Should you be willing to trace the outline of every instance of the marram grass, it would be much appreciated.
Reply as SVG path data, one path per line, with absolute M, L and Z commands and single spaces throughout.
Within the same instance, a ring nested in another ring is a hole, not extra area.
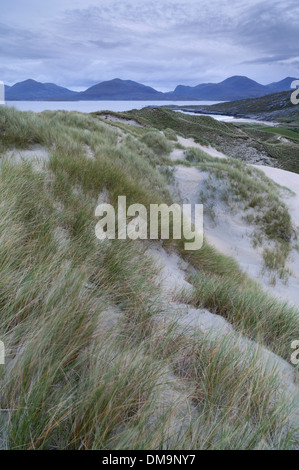
M 157 268 L 146 254 L 144 244 L 130 241 L 99 242 L 94 235 L 94 210 L 100 194 L 105 193 L 115 203 L 119 194 L 125 194 L 130 202 L 150 203 L 171 200 L 166 179 L 159 170 L 159 158 L 165 163 L 170 146 L 165 146 L 161 156 L 156 153 L 149 139 L 123 135 L 123 127 L 110 129 L 96 116 L 64 112 L 22 113 L 10 108 L 1 108 L 0 115 L 2 161 L 0 167 L 0 300 L 1 312 L 0 335 L 6 346 L 6 364 L 0 368 L 1 392 L 1 410 L 2 446 L 12 449 L 289 449 L 296 445 L 295 431 L 291 424 L 292 405 L 284 395 L 275 371 L 260 362 L 257 346 L 249 351 L 242 349 L 233 337 L 210 337 L 195 331 L 182 330 L 156 281 Z M 256 287 L 254 291 L 248 290 L 248 280 L 234 261 L 218 253 L 207 244 L 197 253 L 184 253 L 180 244 L 172 240 L 169 245 L 189 261 L 197 273 L 192 281 L 196 287 L 190 303 L 207 307 L 223 316 L 247 334 L 286 358 L 289 340 L 299 324 L 293 310 L 270 300 Z M 5 150 L 13 147 L 24 148 L 37 144 L 45 146 L 50 156 L 40 169 L 31 162 L 10 162 L 5 157 Z M 258 311 L 252 311 L 257 298 Z

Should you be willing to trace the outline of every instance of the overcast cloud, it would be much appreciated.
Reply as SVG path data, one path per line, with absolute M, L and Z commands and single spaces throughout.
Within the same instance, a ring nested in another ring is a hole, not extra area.
M 154 87 L 163 91 L 172 89 L 178 84 L 195 85 L 203 82 L 220 81 L 232 75 L 246 75 L 262 83 L 276 81 L 288 76 L 299 76 L 299 0 L 228 0 L 121 0 L 53 0 L 49 3 L 38 0 L 11 0 L 0 6 L 0 79 L 10 84 L 29 78 L 45 82 L 52 82 L 75 89 L 85 88 L 101 81 L 116 78 L 131 79 Z

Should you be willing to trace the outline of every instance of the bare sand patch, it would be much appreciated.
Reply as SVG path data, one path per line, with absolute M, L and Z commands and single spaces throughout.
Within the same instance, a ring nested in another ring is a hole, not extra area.
M 35 145 L 29 149 L 23 150 L 25 149 L 16 149 L 16 148 L 8 150 L 5 154 L 5 158 L 7 158 L 11 161 L 18 163 L 25 161 L 32 162 L 37 170 L 42 170 L 45 162 L 47 162 L 49 158 L 49 150 L 45 147 L 39 145 Z
M 191 284 L 185 280 L 186 275 L 187 263 L 181 259 L 176 253 L 168 254 L 161 246 L 157 245 L 158 246 L 152 246 L 146 251 L 155 261 L 160 268 L 160 272 L 158 277 L 158 281 L 162 288 L 165 293 L 171 298 L 174 292 L 178 290 L 186 289 L 188 291 L 194 287 Z
M 256 227 L 244 219 L 244 211 L 242 205 L 238 206 L 232 211 L 221 199 L 221 184 L 216 180 L 212 208 L 215 216 L 212 220 L 208 213 L 209 201 L 204 203 L 204 234 L 207 241 L 223 254 L 230 256 L 237 260 L 240 266 L 249 276 L 257 281 L 274 296 L 284 301 L 287 301 L 299 307 L 299 252 L 295 248 L 292 252 L 286 266 L 291 272 L 287 283 L 277 277 L 275 287 L 271 282 L 271 278 L 268 273 L 264 271 L 263 246 L 255 246 L 252 242 Z M 205 186 L 210 174 L 201 171 L 197 168 L 177 165 L 174 175 L 178 192 L 182 203 L 196 204 L 201 203 L 200 196 L 201 191 L 205 190 Z M 291 192 L 287 193 L 282 197 L 289 208 L 294 225 L 299 226 L 299 175 L 288 172 L 274 168 L 257 166 L 257 168 L 264 169 L 267 175 L 283 186 L 289 187 L 296 195 L 292 196 Z
M 93 152 L 91 148 L 89 148 L 91 147 L 87 145 L 85 146 L 86 152 L 86 157 L 91 160 L 95 160 L 95 157 Z
M 202 309 L 194 308 L 185 303 L 181 303 L 175 300 L 176 293 L 183 290 L 187 294 L 193 290 L 193 286 L 187 281 L 189 265 L 175 253 L 167 253 L 163 247 L 154 243 L 147 251 L 148 255 L 151 256 L 160 267 L 160 272 L 157 278 L 157 283 L 162 286 L 162 291 L 165 296 L 166 304 L 164 315 L 164 321 L 174 320 L 181 329 L 182 334 L 193 336 L 198 329 L 209 338 L 213 341 L 219 338 L 224 338 L 234 344 L 236 348 L 240 350 L 243 360 L 249 359 L 252 357 L 258 358 L 262 368 L 267 370 L 270 373 L 274 371 L 279 378 L 281 386 L 281 393 L 285 393 L 290 401 L 296 401 L 299 408 L 299 399 L 294 369 L 289 363 L 266 348 L 261 346 L 234 330 L 233 326 L 222 317 L 213 313 L 206 309 Z M 290 417 L 293 425 L 298 426 L 299 420 L 297 414 Z
M 293 228 L 297 235 L 299 235 L 299 174 L 284 170 L 268 166 L 252 165 L 264 172 L 268 178 L 272 179 L 273 181 L 281 186 L 289 189 L 289 191 L 281 191 L 280 197 L 288 208 L 292 221 Z M 290 275 L 287 286 L 279 282 L 275 287 L 276 295 L 279 295 L 282 299 L 287 298 L 298 306 L 299 302 L 299 247 L 294 247 L 288 260 L 287 265 L 292 274 Z
M 209 155 L 213 157 L 220 158 L 227 158 L 227 155 L 219 151 L 213 147 L 209 145 L 210 146 L 205 146 L 199 143 L 195 142 L 193 138 L 184 138 L 180 136 L 177 136 L 178 140 L 179 143 L 186 148 L 197 148 L 203 151 Z
M 113 122 L 119 122 L 133 126 L 138 127 L 147 127 L 134 119 L 125 118 L 117 116 L 110 114 L 101 114 L 100 117 L 106 120 Z
M 183 149 L 174 148 L 170 154 L 169 153 L 169 158 L 173 161 L 181 161 L 186 159 L 185 150 Z

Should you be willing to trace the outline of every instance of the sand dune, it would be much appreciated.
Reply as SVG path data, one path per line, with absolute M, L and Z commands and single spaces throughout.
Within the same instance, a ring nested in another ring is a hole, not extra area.
M 248 223 L 243 217 L 244 213 L 242 207 L 233 212 L 221 199 L 216 189 L 215 200 L 212 207 L 215 214 L 215 220 L 211 220 L 207 213 L 204 217 L 204 234 L 208 242 L 221 252 L 236 259 L 243 270 L 247 272 L 249 276 L 261 283 L 261 285 L 273 295 L 283 300 L 299 306 L 299 252 L 294 246 L 287 263 L 287 267 L 291 273 L 287 283 L 278 278 L 274 286 L 268 274 L 263 271 L 263 247 L 259 246 L 254 247 L 252 241 L 255 226 Z M 299 175 L 291 172 L 272 167 L 253 165 L 258 169 L 262 170 L 268 177 L 281 186 L 288 188 L 291 191 L 281 191 L 281 197 L 289 209 L 295 231 L 299 228 Z M 205 187 L 206 182 L 210 176 L 208 172 L 204 172 L 195 167 L 187 167 L 183 165 L 178 165 L 174 174 L 177 186 L 182 202 L 194 204 L 200 203 L 200 193 Z M 193 139 L 186 139 L 178 137 L 180 144 L 186 147 L 196 147 L 215 157 L 227 158 L 215 149 L 196 144 Z M 219 180 L 215 181 L 215 186 L 220 190 Z M 205 203 L 203 212 L 208 207 Z

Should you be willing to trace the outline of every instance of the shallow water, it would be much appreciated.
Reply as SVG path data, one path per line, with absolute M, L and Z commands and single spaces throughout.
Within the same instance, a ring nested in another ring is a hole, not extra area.
M 191 105 L 209 105 L 221 103 L 221 101 L 187 101 L 189 102 L 171 101 L 113 101 L 108 101 L 26 101 L 6 101 L 6 106 L 14 107 L 19 110 L 26 111 L 41 112 L 47 110 L 58 110 L 77 111 L 87 113 L 106 110 L 118 112 L 128 111 L 132 109 L 141 109 L 150 106 L 163 106 L 167 105 L 186 106 L 186 104 Z M 251 119 L 241 118 L 237 118 L 230 116 L 224 115 L 204 114 L 217 120 L 225 122 L 243 122 L 258 123 L 271 126 L 275 125 L 275 123 L 264 121 L 259 121 Z M 204 116 L 204 115 L 187 111 L 175 110 L 184 114 L 199 115 Z
M 106 110 L 121 112 L 133 109 L 141 109 L 150 106 L 155 106 L 174 105 L 181 106 L 186 104 L 186 102 L 172 101 L 131 101 L 126 101 L 49 101 L 7 101 L 6 106 L 12 106 L 22 111 L 26 111 L 41 112 L 47 110 L 58 110 L 77 111 L 87 113 Z M 189 105 L 210 105 L 219 103 L 219 101 L 191 101 L 187 103 Z
M 184 114 L 194 115 L 205 116 L 209 116 L 215 119 L 216 120 L 226 122 L 252 123 L 256 123 L 265 125 L 272 126 L 276 125 L 276 123 L 269 121 L 261 121 L 253 119 L 245 118 L 241 118 L 230 116 L 224 115 L 206 114 L 202 114 L 194 112 L 188 111 L 176 110 L 177 112 L 181 112 Z

